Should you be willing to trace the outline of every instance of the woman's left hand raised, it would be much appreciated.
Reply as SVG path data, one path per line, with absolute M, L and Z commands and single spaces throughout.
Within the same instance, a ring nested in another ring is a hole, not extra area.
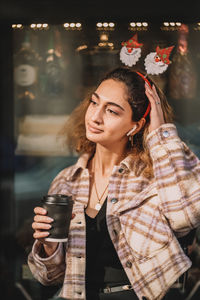
M 149 133 L 161 126 L 164 122 L 165 124 L 163 111 L 161 106 L 161 102 L 156 90 L 155 86 L 153 85 L 151 89 L 148 84 L 149 83 L 145 83 L 145 92 L 150 102 L 151 106 L 150 114 L 150 118 Z

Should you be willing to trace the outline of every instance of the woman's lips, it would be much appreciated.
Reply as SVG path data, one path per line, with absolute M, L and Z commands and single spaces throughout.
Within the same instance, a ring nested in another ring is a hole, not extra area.
M 94 127 L 89 124 L 88 125 L 89 132 L 90 131 L 93 133 L 100 133 L 104 131 L 99 129 L 95 127 Z

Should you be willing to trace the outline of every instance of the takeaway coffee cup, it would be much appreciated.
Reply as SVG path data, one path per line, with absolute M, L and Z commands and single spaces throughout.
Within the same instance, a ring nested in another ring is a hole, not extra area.
M 49 236 L 45 239 L 46 241 L 57 242 L 64 242 L 68 240 L 68 235 L 71 218 L 72 214 L 72 210 L 74 201 L 72 200 L 72 196 L 70 196 L 59 194 L 54 194 L 50 195 L 45 195 L 42 200 L 43 208 L 47 209 L 47 215 L 55 220 L 51 223 L 52 227 L 49 231 Z

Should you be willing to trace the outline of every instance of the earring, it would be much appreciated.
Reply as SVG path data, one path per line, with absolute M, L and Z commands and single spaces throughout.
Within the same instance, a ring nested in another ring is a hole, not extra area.
M 133 148 L 133 136 L 130 135 L 129 137 L 129 141 L 131 145 L 131 148 Z

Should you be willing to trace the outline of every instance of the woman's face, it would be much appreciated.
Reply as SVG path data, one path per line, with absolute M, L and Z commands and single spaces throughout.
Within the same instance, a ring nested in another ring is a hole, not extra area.
M 116 147 L 121 144 L 125 145 L 128 138 L 126 134 L 132 127 L 136 123 L 132 121 L 132 110 L 127 100 L 126 86 L 122 82 L 116 81 L 112 79 L 107 80 L 103 81 L 92 95 L 89 106 L 86 113 L 85 117 L 86 135 L 87 139 L 93 142 L 98 143 L 106 147 Z

